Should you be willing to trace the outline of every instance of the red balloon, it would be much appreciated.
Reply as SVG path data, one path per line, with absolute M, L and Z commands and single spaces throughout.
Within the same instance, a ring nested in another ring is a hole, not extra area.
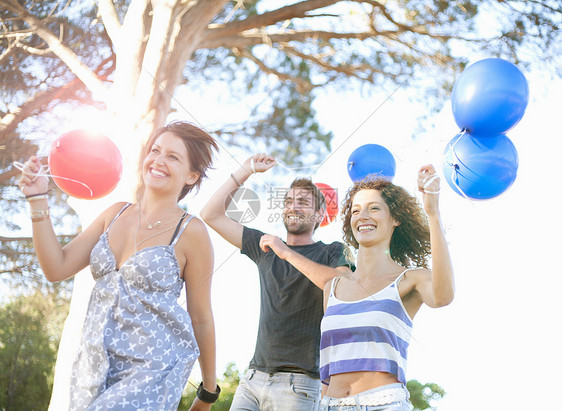
M 109 194 L 117 185 L 121 177 L 122 171 L 122 159 L 119 149 L 110 139 L 102 134 L 82 129 L 67 132 L 63 134 L 53 142 L 48 160 L 51 175 L 59 188 L 71 196 L 82 199 L 97 199 Z
M 338 198 L 337 191 L 330 186 L 326 184 L 322 183 L 314 183 L 320 190 L 323 194 L 325 198 L 326 202 L 326 213 L 320 227 L 328 225 L 336 219 L 339 209 L 339 203 Z

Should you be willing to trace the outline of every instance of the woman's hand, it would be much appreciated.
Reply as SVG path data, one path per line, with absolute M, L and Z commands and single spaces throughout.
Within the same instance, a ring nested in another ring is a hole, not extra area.
M 440 178 L 436 173 L 434 166 L 430 164 L 422 166 L 418 172 L 418 177 L 417 181 L 418 185 L 418 190 L 423 193 L 423 203 L 425 212 L 430 216 L 434 215 L 439 213 L 439 204 Z
M 18 183 L 18 185 L 25 196 L 30 195 L 44 193 L 48 190 L 48 178 L 43 175 L 39 175 L 42 169 L 42 165 L 38 157 L 32 156 L 23 166 L 22 174 Z
M 193 402 L 189 410 L 190 411 L 207 411 L 211 410 L 212 403 L 207 403 L 203 401 L 196 397 Z

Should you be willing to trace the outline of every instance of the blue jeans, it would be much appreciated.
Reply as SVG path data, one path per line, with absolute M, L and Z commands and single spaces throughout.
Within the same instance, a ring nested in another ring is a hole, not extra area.
M 233 399 L 230 410 L 243 411 L 316 411 L 319 405 L 321 389 L 320 381 L 305 374 L 287 372 L 265 373 L 251 368 L 241 380 Z
M 358 405 L 334 406 L 330 406 L 320 405 L 320 411 L 410 411 L 411 409 L 408 400 L 403 401 L 397 401 L 392 403 L 376 406 L 362 406 Z M 389 384 L 366 391 L 360 393 L 353 396 L 359 405 L 359 399 L 362 396 L 382 391 L 391 388 L 402 388 L 407 391 L 407 389 L 402 384 L 396 383 L 398 384 Z M 408 398 L 409 398 L 409 393 L 407 393 Z

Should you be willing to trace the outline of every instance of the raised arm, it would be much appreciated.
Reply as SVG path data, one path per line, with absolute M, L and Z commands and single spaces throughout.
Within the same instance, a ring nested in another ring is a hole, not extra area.
M 214 230 L 229 242 L 238 248 L 242 248 L 243 225 L 229 218 L 226 214 L 226 208 L 229 202 L 229 196 L 245 182 L 253 172 L 264 172 L 273 167 L 276 163 L 274 158 L 265 154 L 256 154 L 245 161 L 227 180 L 215 193 L 200 212 L 201 218 Z M 253 160 L 253 169 L 252 166 L 252 158 Z
M 441 307 L 450 304 L 454 297 L 454 276 L 453 267 L 448 247 L 445 236 L 439 211 L 439 200 L 440 180 L 436 173 L 435 168 L 431 165 L 425 165 L 420 168 L 418 175 L 418 188 L 423 194 L 423 199 L 424 209 L 428 217 L 429 223 L 432 260 L 432 268 L 430 275 L 420 276 L 423 280 L 418 282 L 416 289 L 420 294 L 423 302 L 432 307 Z
M 116 214 L 117 205 L 107 210 L 101 215 L 85 230 L 63 247 L 59 243 L 49 216 L 49 207 L 47 195 L 48 187 L 48 179 L 44 176 L 36 176 L 42 167 L 38 158 L 34 156 L 25 164 L 19 184 L 23 193 L 28 199 L 31 211 L 32 223 L 32 235 L 35 251 L 40 265 L 47 279 L 52 282 L 64 280 L 74 275 L 89 264 L 89 259 L 91 251 L 103 232 L 106 218 L 110 214 Z
M 351 269 L 348 266 L 332 267 L 315 262 L 288 247 L 280 238 L 269 234 L 264 234 L 260 240 L 260 246 L 264 252 L 273 251 L 280 258 L 287 261 L 303 274 L 319 288 L 324 289 L 327 282 L 339 275 L 351 273 Z

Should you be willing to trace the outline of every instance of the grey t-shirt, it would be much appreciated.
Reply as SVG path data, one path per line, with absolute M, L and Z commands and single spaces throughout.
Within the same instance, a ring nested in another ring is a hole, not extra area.
M 257 264 L 259 273 L 261 297 L 259 326 L 254 356 L 250 363 L 250 368 L 269 373 L 276 372 L 285 367 L 296 367 L 313 377 L 318 378 L 320 334 L 320 323 L 323 316 L 323 291 L 311 282 L 307 277 L 286 261 L 281 259 L 272 251 L 265 253 L 259 247 L 260 238 L 265 234 L 261 231 L 244 227 L 241 253 L 245 254 Z M 318 242 L 308 245 L 288 247 L 313 261 L 331 267 L 350 266 L 344 255 L 344 245 L 338 241 L 328 244 Z

